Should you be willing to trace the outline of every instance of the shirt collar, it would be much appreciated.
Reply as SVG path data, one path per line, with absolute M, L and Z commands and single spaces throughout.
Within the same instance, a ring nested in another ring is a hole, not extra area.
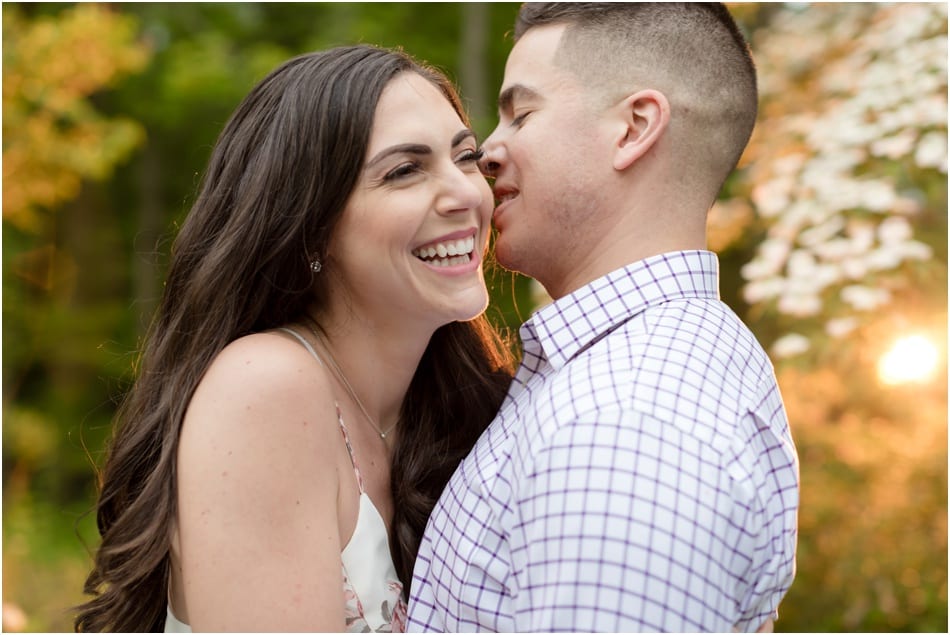
M 686 298 L 718 299 L 718 258 L 713 252 L 697 250 L 665 253 L 633 263 L 599 278 L 537 311 L 523 326 L 521 334 L 523 341 L 536 340 L 551 365 L 557 370 L 599 335 L 648 308 L 670 300 Z

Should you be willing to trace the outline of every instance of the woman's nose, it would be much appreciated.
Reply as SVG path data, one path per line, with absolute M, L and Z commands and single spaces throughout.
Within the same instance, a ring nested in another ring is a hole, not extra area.
M 473 171 L 466 172 L 457 168 L 443 181 L 444 188 L 438 210 L 444 213 L 470 210 L 480 207 L 486 199 L 486 196 L 490 197 L 490 191 L 487 184 L 481 175 Z

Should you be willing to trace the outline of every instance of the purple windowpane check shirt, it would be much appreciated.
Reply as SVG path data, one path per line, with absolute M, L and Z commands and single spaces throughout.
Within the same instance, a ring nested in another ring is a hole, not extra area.
M 672 252 L 637 262 L 603 277 L 537 312 L 521 329 L 525 357 L 497 418 L 455 473 L 431 516 L 416 563 L 410 605 L 410 631 L 681 631 L 754 630 L 773 614 L 794 577 L 799 482 L 797 457 L 771 363 L 753 335 L 718 297 L 718 260 L 710 251 Z

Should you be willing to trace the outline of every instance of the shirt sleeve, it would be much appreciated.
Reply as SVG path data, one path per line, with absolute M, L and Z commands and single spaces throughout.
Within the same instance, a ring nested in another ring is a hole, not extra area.
M 635 411 L 599 414 L 596 421 L 576 421 L 558 428 L 533 456 L 526 459 L 515 506 L 517 516 L 511 534 L 516 631 L 680 631 L 731 631 L 738 608 L 733 589 L 738 588 L 737 571 L 749 567 L 745 552 L 755 551 L 752 542 L 745 544 L 735 523 L 732 480 L 721 464 L 720 452 L 674 426 Z
M 778 387 L 772 380 L 760 385 L 761 399 L 751 413 L 752 421 L 746 427 L 746 437 L 735 440 L 732 465 L 737 467 L 736 482 L 748 482 L 758 495 L 743 524 L 758 527 L 755 542 L 755 555 L 744 578 L 739 597 L 741 615 L 736 625 L 739 631 L 754 632 L 767 618 L 778 619 L 777 607 L 791 585 L 795 575 L 799 497 L 799 471 L 797 453 L 791 438 Z M 748 473 L 742 473 L 743 466 L 754 466 Z

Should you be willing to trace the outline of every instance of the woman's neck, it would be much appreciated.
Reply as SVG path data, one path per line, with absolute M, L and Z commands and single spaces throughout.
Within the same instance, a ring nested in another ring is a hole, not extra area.
M 375 426 L 381 431 L 389 430 L 397 421 L 406 393 L 433 332 L 419 329 L 415 332 L 402 326 L 398 328 L 366 322 L 351 316 L 344 320 L 335 320 L 325 314 L 315 320 L 319 328 L 310 320 L 306 326 L 312 328 L 314 337 L 336 363 L 343 376 L 355 394 L 354 400 L 364 408 Z

